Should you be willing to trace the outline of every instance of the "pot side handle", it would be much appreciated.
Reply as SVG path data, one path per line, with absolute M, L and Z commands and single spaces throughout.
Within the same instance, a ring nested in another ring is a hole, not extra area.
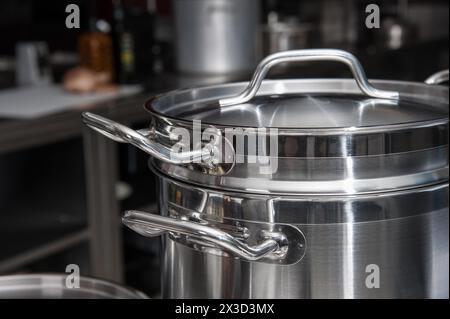
M 84 123 L 92 129 L 109 138 L 117 142 L 128 143 L 142 150 L 152 156 L 162 161 L 176 165 L 190 163 L 205 163 L 212 159 L 213 155 L 211 149 L 207 147 L 197 150 L 186 152 L 173 152 L 170 148 L 155 141 L 152 137 L 151 130 L 142 130 L 136 131 L 128 127 L 93 113 L 85 112 L 82 115 Z
M 137 211 L 128 211 L 123 214 L 122 220 L 123 224 L 140 234 L 144 236 L 151 237 L 158 236 L 167 233 L 173 233 L 179 235 L 185 235 L 194 239 L 198 242 L 203 242 L 214 246 L 244 260 L 251 261 L 256 261 L 265 257 L 275 257 L 280 260 L 286 256 L 288 245 L 287 237 L 283 234 L 278 232 L 261 231 L 262 239 L 257 245 L 249 245 L 243 241 L 237 239 L 228 233 L 212 227 L 195 222 L 168 217 Z
M 443 70 L 432 75 L 428 77 L 425 81 L 426 84 L 433 85 L 439 85 L 446 82 L 449 82 L 449 70 L 447 69 L 448 70 Z
M 354 55 L 346 51 L 334 49 L 309 49 L 305 50 L 294 50 L 279 52 L 268 56 L 262 61 L 258 65 L 249 84 L 245 90 L 236 96 L 222 99 L 218 103 L 223 107 L 246 103 L 252 99 L 256 94 L 264 79 L 271 67 L 281 63 L 293 62 L 316 61 L 332 61 L 344 63 L 349 67 L 358 85 L 362 92 L 371 97 L 385 99 L 399 99 L 399 93 L 397 92 L 380 90 L 373 87 L 369 82 L 363 68 L 360 63 Z

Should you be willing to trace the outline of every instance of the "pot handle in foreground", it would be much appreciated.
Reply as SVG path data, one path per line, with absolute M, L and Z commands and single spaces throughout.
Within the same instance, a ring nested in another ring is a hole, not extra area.
M 221 156 L 220 152 L 213 144 L 207 144 L 202 148 L 190 151 L 182 152 L 175 152 L 169 147 L 157 142 L 153 137 L 154 133 L 150 130 L 135 130 L 116 122 L 93 113 L 86 112 L 82 114 L 84 123 L 92 129 L 117 142 L 128 143 L 142 150 L 152 156 L 162 161 L 172 164 L 178 165 L 183 164 L 196 163 L 203 167 L 213 170 L 219 167 L 215 161 L 216 155 Z M 226 154 L 231 158 L 226 162 L 234 164 L 234 149 L 227 144 L 225 145 L 231 149 Z M 222 142 L 220 137 L 216 139 L 218 143 Z M 228 164 L 227 169 L 230 170 L 233 166 Z M 222 170 L 219 172 L 226 173 L 227 171 Z
M 257 261 L 263 258 L 267 257 L 279 260 L 285 258 L 288 252 L 289 242 L 287 236 L 280 232 L 273 232 L 265 230 L 261 230 L 259 236 L 262 239 L 257 243 L 253 245 L 249 245 L 244 239 L 238 239 L 229 233 L 217 228 L 197 222 L 137 211 L 128 211 L 123 214 L 122 220 L 123 224 L 140 234 L 149 237 L 159 236 L 165 233 L 175 234 L 177 236 L 184 235 L 198 243 L 216 247 L 244 260 L 251 261 Z
M 438 85 L 447 82 L 449 82 L 449 70 L 447 69 L 448 70 L 443 70 L 432 75 L 428 77 L 425 81 L 426 84 L 433 85 Z
M 251 100 L 256 94 L 263 80 L 271 67 L 281 63 L 311 61 L 332 61 L 344 63 L 349 67 L 352 72 L 357 84 L 363 93 L 371 97 L 385 99 L 399 99 L 399 93 L 397 92 L 380 90 L 375 88 L 370 84 L 360 63 L 355 56 L 348 52 L 342 50 L 332 49 L 309 49 L 305 50 L 294 50 L 279 52 L 268 56 L 262 61 L 258 65 L 249 84 L 245 90 L 236 96 L 222 99 L 219 102 L 221 107 L 245 103 Z

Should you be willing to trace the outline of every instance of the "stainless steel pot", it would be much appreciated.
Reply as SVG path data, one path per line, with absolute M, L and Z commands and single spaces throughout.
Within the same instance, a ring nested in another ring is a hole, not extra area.
M 151 128 L 137 132 L 94 114 L 83 114 L 86 124 L 116 141 L 131 143 L 152 155 L 151 167 L 159 177 L 159 215 L 130 211 L 123 215 L 125 225 L 146 236 L 163 235 L 163 296 L 174 298 L 448 298 L 448 87 L 419 83 L 380 80 L 368 82 L 360 64 L 352 54 L 338 50 L 302 50 L 283 52 L 268 57 L 260 63 L 250 83 L 238 83 L 170 92 L 150 100 L 145 107 L 152 115 Z M 312 60 L 342 62 L 350 67 L 356 80 L 336 79 L 262 81 L 270 67 L 278 64 Z M 208 130 L 207 138 L 201 143 L 179 140 L 181 127 L 191 136 Z M 175 142 L 187 147 L 174 153 L 171 147 Z M 253 138 L 257 139 L 256 153 L 251 149 Z M 232 134 L 228 134 L 230 128 L 242 128 Z
M 178 71 L 196 74 L 231 74 L 251 72 L 259 59 L 260 49 L 260 0 L 174 0 L 174 11 L 176 31 L 176 56 Z
M 0 276 L 0 299 L 148 299 L 146 295 L 136 290 L 103 280 L 85 277 L 80 277 L 79 286 L 71 288 L 66 285 L 67 275 L 59 274 L 22 274 L 16 275 Z

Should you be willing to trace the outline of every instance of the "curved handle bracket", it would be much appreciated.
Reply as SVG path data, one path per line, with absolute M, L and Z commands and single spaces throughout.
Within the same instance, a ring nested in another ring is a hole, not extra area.
M 191 243 L 205 247 L 214 247 L 227 252 L 233 256 L 249 261 L 257 261 L 262 260 L 276 263 L 291 264 L 299 261 L 304 256 L 305 243 L 305 239 L 299 230 L 287 225 L 282 225 L 281 231 L 275 230 L 260 229 L 257 234 L 260 239 L 257 243 L 251 244 L 247 243 L 246 239 L 236 237 L 225 231 L 207 224 L 201 224 L 196 222 L 137 211 L 128 211 L 123 214 L 122 220 L 123 224 L 142 235 L 149 237 L 158 236 L 167 233 L 174 235 L 175 238 L 181 235 L 186 236 Z
M 222 107 L 235 105 L 245 103 L 251 100 L 256 94 L 269 70 L 274 66 L 281 63 L 291 62 L 312 61 L 335 61 L 344 63 L 349 67 L 353 74 L 358 85 L 362 92 L 371 97 L 385 99 L 398 99 L 400 93 L 396 92 L 379 90 L 373 87 L 368 81 L 364 71 L 360 63 L 355 56 L 348 52 L 340 50 L 330 49 L 313 49 L 309 50 L 295 50 L 276 53 L 268 56 L 258 65 L 252 79 L 246 89 L 237 96 L 222 99 L 218 102 Z

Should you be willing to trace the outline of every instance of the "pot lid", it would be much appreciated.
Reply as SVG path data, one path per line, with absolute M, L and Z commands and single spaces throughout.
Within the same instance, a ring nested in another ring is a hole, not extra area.
M 387 89 L 375 89 L 367 79 L 361 66 L 354 56 L 346 52 L 338 50 L 300 50 L 282 52 L 268 57 L 260 63 L 250 83 L 237 83 L 177 91 L 159 97 L 149 102 L 146 107 L 150 111 L 159 115 L 188 121 L 199 120 L 206 125 L 238 127 L 256 127 L 298 129 L 314 130 L 359 129 L 369 128 L 372 132 L 377 129 L 382 132 L 389 128 L 410 127 L 419 123 L 437 121 L 448 121 L 448 89 L 441 92 L 439 96 L 434 96 L 429 93 L 420 91 L 425 89 L 410 84 L 414 89 L 408 93 L 390 90 L 400 85 L 390 85 L 389 81 L 382 81 L 379 86 Z M 356 81 L 339 79 L 325 80 L 283 80 L 261 81 L 274 64 L 307 60 L 305 61 L 322 60 L 343 62 L 349 66 Z M 403 87 L 409 86 L 404 81 Z
M 339 128 L 385 126 L 443 119 L 448 116 L 448 110 L 438 103 L 431 103 L 425 104 L 418 101 L 371 99 L 364 96 L 341 93 L 332 94 L 304 94 L 273 95 L 257 96 L 249 102 L 226 107 L 220 107 L 218 100 L 186 105 L 176 111 L 172 109 L 167 115 L 181 118 L 187 120 L 199 120 L 204 124 L 223 126 L 240 127 L 302 128 L 306 129 L 310 128 L 314 129 Z
M 115 122 L 93 114 L 83 113 L 85 124 L 117 142 L 129 143 L 152 155 L 152 167 L 173 178 L 195 184 L 228 190 L 259 193 L 286 194 L 358 194 L 415 188 L 448 181 L 448 87 L 421 83 L 377 80 L 369 83 L 360 64 L 352 54 L 338 50 L 302 50 L 284 52 L 269 56 L 260 63 L 250 83 L 237 83 L 174 91 L 154 98 L 146 103 L 146 108 L 153 114 L 150 129 L 136 131 Z M 350 67 L 355 79 L 316 79 L 262 81 L 270 67 L 278 63 L 313 60 L 342 62 Z M 269 130 L 230 130 L 226 129 L 248 127 L 265 127 Z M 196 120 L 202 120 L 201 128 Z
M 251 81 L 247 83 L 235 83 L 173 91 L 156 97 L 146 103 L 146 108 L 153 116 L 152 128 L 155 136 L 161 143 L 171 144 L 180 135 L 170 134 L 173 128 L 194 128 L 194 121 L 200 121 L 205 130 L 211 126 L 225 142 L 226 149 L 234 149 L 234 163 L 223 161 L 212 168 L 193 165 L 180 166 L 155 159 L 152 165 L 161 172 L 177 179 L 204 186 L 229 190 L 259 193 L 288 194 L 356 194 L 406 189 L 448 181 L 448 87 L 415 82 L 376 80 L 368 81 L 358 60 L 352 54 L 339 50 L 308 50 L 286 51 L 269 56 L 259 64 Z M 300 61 L 335 61 L 347 64 L 355 79 L 301 79 L 263 80 L 269 69 L 276 64 Z M 240 131 L 233 136 L 227 135 L 227 127 L 236 128 L 270 128 L 262 133 L 265 138 L 259 139 L 259 130 L 248 133 Z M 258 134 L 258 145 L 249 146 L 251 139 L 239 139 L 249 143 L 244 148 L 238 140 L 238 135 L 246 135 L 250 138 Z

